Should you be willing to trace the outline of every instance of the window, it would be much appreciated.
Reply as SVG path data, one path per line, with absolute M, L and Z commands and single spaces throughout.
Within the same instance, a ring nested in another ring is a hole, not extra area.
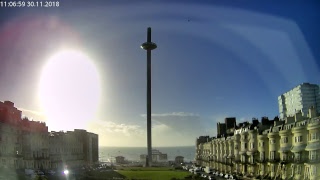
M 317 153 L 314 149 L 314 151 L 309 151 L 309 159 L 311 160 L 315 160 L 316 158 Z
M 313 165 L 311 168 L 311 176 L 315 176 L 316 174 L 316 166 Z
M 282 139 L 282 143 L 286 144 L 287 142 L 288 144 L 288 137 L 283 137 Z
M 298 142 L 302 142 L 302 136 L 295 136 L 295 142 L 297 143 Z
M 275 151 L 270 151 L 270 159 L 273 160 L 275 159 Z
M 311 133 L 311 140 L 310 138 L 311 141 L 316 140 L 319 138 L 318 134 L 316 133 Z
M 301 165 L 297 165 L 296 172 L 297 174 L 301 174 L 301 168 L 302 170 Z
M 264 152 L 260 153 L 260 160 L 264 160 L 265 159 Z
M 250 143 L 250 149 L 254 149 L 254 143 Z
M 296 161 L 300 161 L 301 159 L 301 153 L 303 152 L 297 152 L 299 153 L 295 153 L 295 159 Z
M 295 165 L 291 164 L 291 176 L 294 176 Z
M 282 160 L 285 161 L 288 159 L 288 155 L 285 153 L 283 153 L 282 156 Z
M 254 157 L 253 156 L 252 154 L 250 158 L 251 163 L 254 163 L 255 161 Z

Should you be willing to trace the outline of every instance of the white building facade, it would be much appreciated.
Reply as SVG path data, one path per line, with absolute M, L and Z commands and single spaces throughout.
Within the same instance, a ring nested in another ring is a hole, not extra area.
M 86 165 L 90 165 L 98 163 L 98 135 L 93 133 L 88 132 L 85 130 L 79 130 L 64 132 L 48 132 L 48 128 L 44 122 L 32 121 L 25 117 L 22 119 L 22 112 L 15 107 L 13 102 L 8 101 L 0 102 L 0 168 L 13 169 L 37 169 L 44 170 L 68 167 L 72 167 Z
M 317 113 L 320 113 L 320 102 L 319 85 L 307 83 L 302 83 L 291 90 L 283 94 L 278 97 L 278 102 L 280 115 L 280 119 L 284 119 L 286 117 L 294 116 L 296 112 L 300 111 L 302 112 L 302 116 L 307 117 L 308 111 L 308 110 L 312 105 L 315 108 Z

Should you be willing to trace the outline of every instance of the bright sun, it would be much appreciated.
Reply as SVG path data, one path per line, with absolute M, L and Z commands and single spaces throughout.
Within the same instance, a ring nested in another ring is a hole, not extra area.
M 50 130 L 58 131 L 59 130 L 69 130 L 86 128 L 88 121 L 93 120 L 98 106 L 100 95 L 100 85 L 98 72 L 95 66 L 88 56 L 78 51 L 62 51 L 52 56 L 43 68 L 39 85 L 39 95 L 40 101 L 47 118 L 47 124 Z

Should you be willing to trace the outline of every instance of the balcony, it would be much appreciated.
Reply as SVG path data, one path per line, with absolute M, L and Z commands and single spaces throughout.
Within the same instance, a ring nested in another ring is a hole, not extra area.
M 24 156 L 21 154 L 15 154 L 14 157 L 18 158 L 22 158 Z
M 35 157 L 32 159 L 37 160 L 46 160 L 50 159 L 49 156 L 47 157 Z
M 280 162 L 280 159 L 279 158 L 275 158 L 273 159 L 269 159 L 269 161 L 267 162 L 274 163 Z
M 255 161 L 249 161 L 248 164 L 251 165 L 256 165 L 258 163 Z
M 237 163 L 241 163 L 241 160 L 235 160 L 232 162 Z
M 0 158 L 1 156 L 6 157 L 13 157 L 18 158 L 23 157 L 22 154 L 10 153 L 1 153 L 0 151 Z
M 247 150 L 245 149 L 240 149 L 242 150 L 238 153 L 241 155 L 242 155 L 246 154 Z
M 320 142 L 318 141 L 314 141 L 316 142 L 308 142 L 306 147 L 305 150 L 308 151 L 319 150 L 320 148 Z
M 240 164 L 245 165 L 249 164 L 249 162 L 243 161 L 241 161 Z
M 307 162 L 309 160 L 306 158 L 296 158 L 292 160 L 292 163 L 298 164 L 302 164 Z
M 256 162 L 260 163 L 264 163 L 268 162 L 268 159 L 266 158 L 262 159 L 257 159 Z
M 291 163 L 294 161 L 291 159 L 287 159 L 283 160 L 280 160 L 281 165 L 282 164 L 286 164 Z
M 310 159 L 306 160 L 308 164 L 316 164 L 320 163 L 320 158 L 316 158 L 318 159 Z
M 298 126 L 294 127 L 291 129 L 292 133 L 296 133 L 301 132 L 304 130 L 306 130 L 306 127 L 304 126 Z
M 295 153 L 304 151 L 307 145 L 308 144 L 303 144 L 299 143 L 301 144 L 296 144 L 292 146 L 291 151 L 291 152 Z
M 314 118 L 309 120 L 307 129 L 310 130 L 315 129 L 320 127 L 320 119 L 318 118 Z
M 279 135 L 281 136 L 285 136 L 291 133 L 291 129 L 287 129 L 279 131 Z

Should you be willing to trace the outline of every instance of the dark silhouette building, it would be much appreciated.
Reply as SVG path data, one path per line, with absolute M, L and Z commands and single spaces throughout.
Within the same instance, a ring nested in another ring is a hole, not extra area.
M 226 134 L 226 125 L 227 124 L 223 123 L 218 122 L 217 125 L 217 137 L 221 137 L 221 136 Z

